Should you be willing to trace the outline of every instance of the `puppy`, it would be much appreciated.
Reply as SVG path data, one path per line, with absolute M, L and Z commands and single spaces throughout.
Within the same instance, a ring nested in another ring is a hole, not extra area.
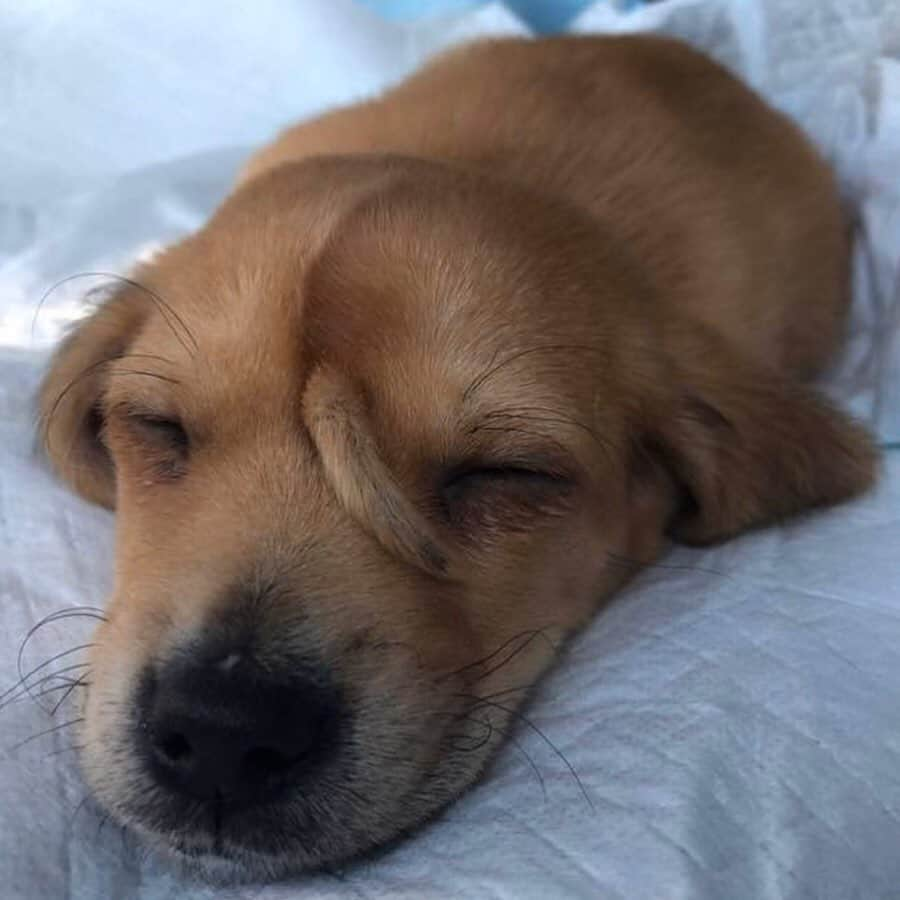
M 91 655 L 81 762 L 92 791 L 116 819 L 208 873 L 228 877 L 272 877 L 353 857 L 423 823 L 478 778 L 557 649 L 640 564 L 652 561 L 669 539 L 702 544 L 855 495 L 873 482 L 877 456 L 865 432 L 803 385 L 826 365 L 839 343 L 848 299 L 848 239 L 832 174 L 797 129 L 716 64 L 676 42 L 647 37 L 484 42 L 448 53 L 382 97 L 299 124 L 251 159 L 238 185 L 205 227 L 135 272 L 59 348 L 42 388 L 43 433 L 55 469 L 85 498 L 118 510 L 114 588 Z

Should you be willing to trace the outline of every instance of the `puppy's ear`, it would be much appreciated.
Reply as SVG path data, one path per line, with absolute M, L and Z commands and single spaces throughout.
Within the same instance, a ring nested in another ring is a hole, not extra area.
M 735 353 L 721 338 L 701 328 L 680 326 L 670 330 L 665 339 L 667 359 L 671 365 L 671 392 L 655 414 L 658 423 L 647 438 L 647 445 L 660 458 L 683 492 L 681 508 L 669 527 L 672 537 L 685 543 L 709 543 L 813 507 L 836 503 L 868 489 L 876 475 L 878 454 L 865 430 L 808 388 Z
M 134 302 L 124 291 L 114 295 L 89 317 L 78 323 L 75 329 L 61 344 L 55 353 L 39 390 L 40 438 L 55 470 L 74 490 L 90 501 L 112 509 L 115 499 L 115 475 L 113 463 L 101 439 L 103 423 L 102 399 L 107 380 L 108 364 L 124 354 L 143 316 L 143 304 Z

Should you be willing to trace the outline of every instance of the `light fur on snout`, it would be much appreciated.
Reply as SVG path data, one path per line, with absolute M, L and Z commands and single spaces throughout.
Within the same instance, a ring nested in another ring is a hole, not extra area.
M 232 874 L 274 875 L 358 855 L 423 822 L 476 780 L 563 641 L 590 619 L 604 597 L 673 539 L 705 543 L 862 492 L 873 480 L 877 457 L 864 431 L 804 385 L 828 363 L 839 343 L 847 300 L 848 239 L 832 175 L 798 130 L 715 64 L 676 42 L 650 37 L 483 42 L 445 55 L 386 95 L 296 126 L 252 158 L 234 191 L 205 227 L 143 266 L 61 344 L 40 396 L 46 445 L 57 472 L 86 497 L 118 511 L 115 587 L 92 653 L 82 765 L 96 796 L 122 821 L 165 846 L 230 866 Z M 299 656 L 325 671 L 343 701 L 340 740 L 313 780 L 287 801 L 224 818 L 213 835 L 199 817 L 182 819 L 132 751 L 139 679 L 214 630 L 239 634 L 253 654 L 275 668 Z

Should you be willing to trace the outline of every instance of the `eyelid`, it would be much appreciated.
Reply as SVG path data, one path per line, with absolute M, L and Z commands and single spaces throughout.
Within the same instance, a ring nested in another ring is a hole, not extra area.
M 523 461 L 514 465 L 491 463 L 473 463 L 456 467 L 447 474 L 440 490 L 441 509 L 448 523 L 457 529 L 464 540 L 487 531 L 513 532 L 530 529 L 548 516 L 560 514 L 570 507 L 576 482 L 573 476 L 562 474 L 558 465 L 552 473 Z
M 107 415 L 115 415 L 125 419 L 141 419 L 149 421 L 171 421 L 180 422 L 180 418 L 176 413 L 142 404 L 131 400 L 118 400 L 107 408 Z
M 529 477 L 540 478 L 544 477 L 551 479 L 556 477 L 550 474 L 529 466 L 491 463 L 487 464 L 481 463 L 460 466 L 450 471 L 445 480 L 445 484 L 449 485 L 469 478 L 482 477 L 487 478 L 494 477 L 498 478 L 509 477 Z
M 570 465 L 566 465 L 556 457 L 548 455 L 539 458 L 529 457 L 519 457 L 504 459 L 473 459 L 462 461 L 447 468 L 444 483 L 448 484 L 469 477 L 480 476 L 489 477 L 495 474 L 498 478 L 505 476 L 513 477 L 517 476 L 541 478 L 562 483 L 572 480 L 574 476 Z
M 180 452 L 186 452 L 190 444 L 190 437 L 180 417 L 130 403 L 125 402 L 116 405 L 113 409 L 121 418 L 126 426 L 141 431 L 146 439 L 167 443 L 171 448 Z
M 149 428 L 176 432 L 177 431 L 183 434 L 186 439 L 187 435 L 186 431 L 179 418 L 152 414 L 140 413 L 142 414 L 133 414 L 128 418 L 135 424 Z

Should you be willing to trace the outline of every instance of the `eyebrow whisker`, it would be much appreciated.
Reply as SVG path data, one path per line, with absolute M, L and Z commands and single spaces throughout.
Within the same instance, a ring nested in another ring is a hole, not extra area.
M 474 379 L 463 392 L 462 397 L 463 402 L 467 402 L 471 396 L 481 389 L 487 381 L 503 368 L 526 356 L 546 352 L 573 351 L 596 352 L 595 348 L 587 345 L 567 344 L 551 344 L 529 348 L 516 352 L 500 362 L 492 365 L 483 373 Z
M 88 271 L 66 276 L 47 289 L 38 302 L 32 321 L 31 331 L 33 340 L 38 316 L 46 301 L 53 292 L 65 284 L 81 278 L 102 278 L 111 281 L 116 281 L 141 291 L 155 304 L 168 328 L 190 356 L 194 356 L 199 350 L 199 346 L 194 335 L 182 318 L 173 308 L 154 291 L 132 278 L 115 273 L 100 271 Z M 179 326 L 181 333 L 174 326 L 173 321 Z

